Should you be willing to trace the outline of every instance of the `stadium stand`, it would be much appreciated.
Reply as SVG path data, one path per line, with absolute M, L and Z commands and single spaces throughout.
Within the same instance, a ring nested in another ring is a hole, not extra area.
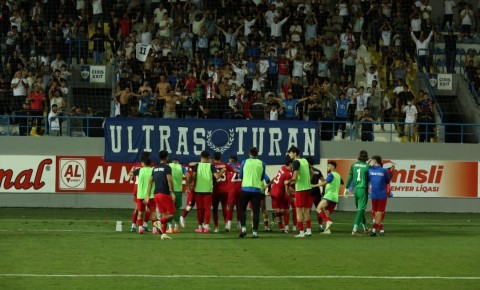
M 439 128 L 446 122 L 479 124 L 478 119 L 464 118 L 465 110 L 454 101 L 458 92 L 450 92 L 450 97 L 441 96 L 421 67 L 425 63 L 425 70 L 434 73 L 454 73 L 463 77 L 454 79 L 468 87 L 469 102 L 479 105 L 480 61 L 479 7 L 462 1 L 454 10 L 452 22 L 442 1 L 367 1 L 277 0 L 270 1 L 194 0 L 183 1 L 143 0 L 95 0 L 35 1 L 32 6 L 26 1 L 0 1 L 0 38 L 2 46 L 0 88 L 0 112 L 9 118 L 5 135 L 49 135 L 49 123 L 58 117 L 62 136 L 101 136 L 101 124 L 105 116 L 146 117 L 269 119 L 272 106 L 279 109 L 278 119 L 318 120 L 328 129 L 339 115 L 338 99 L 342 91 L 351 102 L 346 110 L 348 123 L 346 140 L 357 140 L 363 108 L 357 101 L 359 88 L 364 86 L 367 105 L 375 113 L 372 117 L 376 141 L 417 141 L 405 139 L 399 125 L 405 121 L 402 110 L 407 100 L 398 97 L 396 86 L 400 77 L 410 88 L 418 114 L 432 114 Z M 60 107 L 57 115 L 49 117 L 52 103 Z M 340 132 L 332 132 L 333 140 L 345 139 Z M 298 100 L 309 97 L 292 107 L 290 99 Z M 414 40 L 428 39 L 423 47 Z M 457 115 L 448 120 L 443 115 Z

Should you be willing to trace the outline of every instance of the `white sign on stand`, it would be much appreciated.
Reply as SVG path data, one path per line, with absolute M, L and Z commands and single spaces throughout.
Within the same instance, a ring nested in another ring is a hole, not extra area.
M 453 88 L 453 75 L 451 74 L 438 74 L 437 83 L 437 89 L 440 90 L 452 90 Z

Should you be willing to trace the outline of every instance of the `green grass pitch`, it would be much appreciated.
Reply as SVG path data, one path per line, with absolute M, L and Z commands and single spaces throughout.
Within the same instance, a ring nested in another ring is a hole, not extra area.
M 187 228 L 181 233 L 172 235 L 172 240 L 160 240 L 160 236 L 149 233 L 142 235 L 130 232 L 130 210 L 107 209 L 60 209 L 0 208 L 0 289 L 248 289 L 473 289 L 480 289 L 480 214 L 466 214 L 387 213 L 385 223 L 386 237 L 350 236 L 354 212 L 336 212 L 333 216 L 332 236 L 319 235 L 315 218 L 312 226 L 314 233 L 312 237 L 297 239 L 290 234 L 260 232 L 260 239 L 238 238 L 238 232 L 202 234 L 195 234 L 196 213 L 192 212 L 187 219 Z M 116 220 L 123 220 L 123 232 L 115 232 Z

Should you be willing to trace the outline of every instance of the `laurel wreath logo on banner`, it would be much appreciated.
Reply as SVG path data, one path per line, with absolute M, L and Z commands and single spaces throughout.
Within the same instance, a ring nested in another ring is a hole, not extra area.
M 222 154 L 230 148 L 233 143 L 235 138 L 234 131 L 233 129 L 229 129 L 229 133 L 225 130 L 221 129 L 218 129 L 214 131 L 210 130 L 207 131 L 207 137 L 206 135 L 207 141 L 207 145 L 216 152 L 218 152 L 222 153 Z M 225 133 L 228 137 L 228 142 L 222 146 L 217 146 L 212 142 L 212 138 L 213 136 L 217 131 Z

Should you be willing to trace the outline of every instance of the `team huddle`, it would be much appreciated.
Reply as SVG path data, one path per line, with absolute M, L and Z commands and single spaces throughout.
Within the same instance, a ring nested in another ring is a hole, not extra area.
M 221 162 L 221 153 L 215 152 L 212 160 L 209 151 L 202 151 L 199 162 L 189 163 L 189 170 L 174 157 L 169 164 L 169 153 L 164 150 L 159 152 L 160 162 L 153 167 L 149 153 L 142 154 L 141 163 L 134 166 L 130 172 L 130 176 L 135 176 L 134 200 L 136 205 L 132 217 L 132 231 L 141 234 L 148 230 L 148 221 L 153 222 L 152 234 L 161 234 L 161 239 L 171 239 L 168 234 L 180 232 L 179 226 L 184 228 L 189 211 L 196 206 L 198 226 L 194 232 L 208 234 L 210 230 L 210 221 L 213 214 L 214 233 L 219 233 L 219 209 L 221 205 L 226 232 L 232 231 L 233 213 L 236 209 L 237 228 L 240 238 L 247 237 L 247 208 L 251 208 L 251 238 L 258 238 L 260 218 L 261 212 L 266 232 L 271 230 L 269 224 L 269 216 L 266 208 L 265 197 L 270 194 L 273 211 L 271 215 L 280 232 L 290 233 L 290 211 L 293 219 L 292 231 L 298 231 L 295 237 L 300 238 L 313 235 L 310 218 L 312 205 L 316 209 L 319 229 L 322 234 L 330 234 L 333 222 L 331 217 L 338 203 L 340 187 L 344 183 L 340 175 L 336 170 L 337 165 L 335 161 L 328 161 L 326 179 L 320 170 L 314 167 L 315 159 L 300 157 L 300 149 L 293 145 L 289 150 L 284 164 L 272 180 L 267 176 L 265 163 L 258 158 L 258 148 L 252 147 L 249 151 L 249 157 L 240 164 L 235 156 L 230 156 L 229 162 Z M 380 156 L 374 156 L 369 160 L 367 151 L 361 150 L 357 161 L 351 166 L 344 193 L 345 198 L 353 192 L 357 209 L 352 234 L 357 237 L 359 225 L 372 236 L 384 235 L 383 223 L 387 198 L 391 196 L 389 185 L 394 168 L 386 169 L 382 167 L 382 160 Z M 373 229 L 367 227 L 365 212 L 369 195 L 372 201 Z M 182 211 L 182 192 L 188 192 L 186 206 Z

